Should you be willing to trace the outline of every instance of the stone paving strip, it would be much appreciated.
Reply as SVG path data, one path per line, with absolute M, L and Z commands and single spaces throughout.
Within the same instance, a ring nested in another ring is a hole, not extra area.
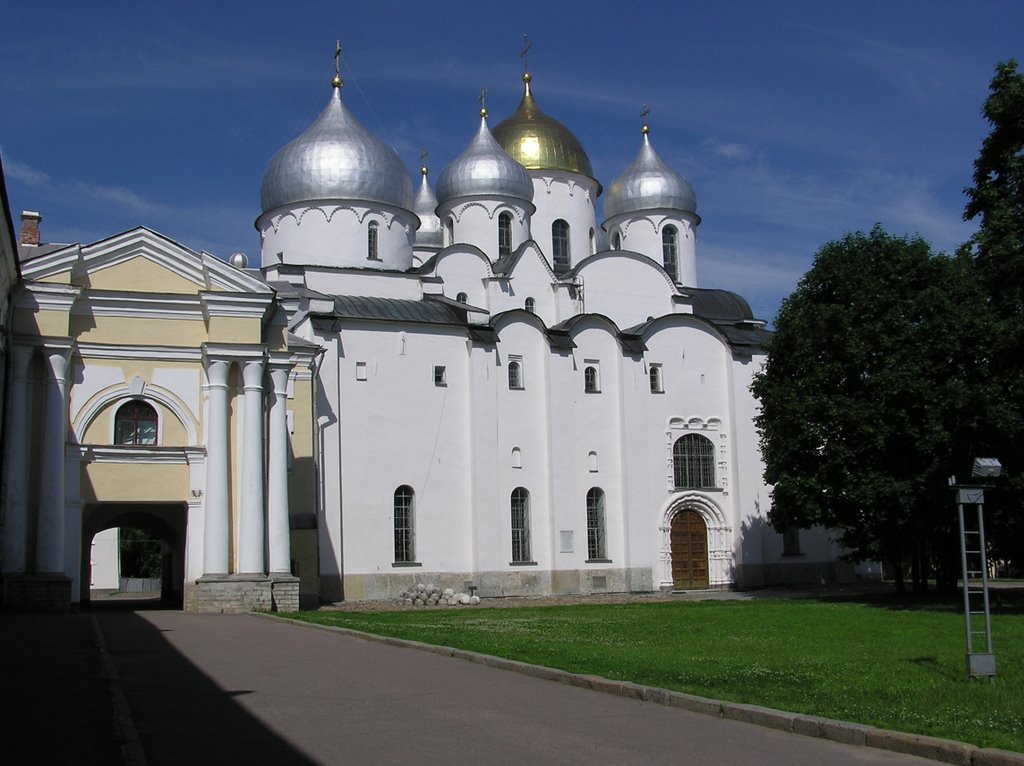
M 288 622 L 296 625 L 335 632 L 370 641 L 437 654 L 590 690 L 672 707 L 811 737 L 821 738 L 849 745 L 862 746 L 902 753 L 958 766 L 1024 766 L 1024 754 L 989 748 L 981 748 L 958 741 L 881 729 L 872 726 L 777 710 L 753 705 L 717 700 L 665 689 L 570 672 L 465 650 L 369 633 L 353 629 L 292 620 L 269 613 L 253 612 L 257 616 Z

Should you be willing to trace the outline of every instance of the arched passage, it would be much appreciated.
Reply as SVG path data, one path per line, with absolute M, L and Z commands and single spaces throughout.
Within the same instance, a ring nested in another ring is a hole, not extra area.
M 162 543 L 161 592 L 161 603 L 178 608 L 183 605 L 187 508 L 186 503 L 145 503 L 120 502 L 88 504 L 83 511 L 81 545 L 82 576 L 80 582 L 84 583 L 80 597 L 84 604 L 89 598 L 88 584 L 91 580 L 90 565 L 90 549 L 94 536 L 101 531 L 117 527 L 130 527 L 142 530 Z

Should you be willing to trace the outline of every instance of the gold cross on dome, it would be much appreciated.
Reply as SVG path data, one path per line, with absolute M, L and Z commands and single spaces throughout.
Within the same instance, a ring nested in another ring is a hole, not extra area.
M 523 34 L 523 42 L 524 46 L 521 51 L 520 55 L 523 60 L 524 64 L 524 71 L 528 71 L 528 54 L 533 44 L 529 42 L 527 34 Z

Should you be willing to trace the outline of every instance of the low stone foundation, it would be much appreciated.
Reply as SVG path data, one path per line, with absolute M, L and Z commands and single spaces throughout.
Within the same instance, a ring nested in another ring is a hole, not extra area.
M 194 582 L 186 584 L 185 603 L 185 611 L 201 613 L 239 613 L 257 610 L 262 611 L 271 611 L 273 606 L 273 582 L 270 577 L 259 574 L 232 574 L 230 575 L 204 575 Z M 297 582 L 295 588 L 295 600 L 297 604 Z
M 271 584 L 272 610 L 282 612 L 292 612 L 300 610 L 300 578 L 283 574 L 270 574 Z
M 344 576 L 344 601 L 389 601 L 418 584 L 429 584 L 441 589 L 450 588 L 456 592 L 470 592 L 472 585 L 474 594 L 485 597 L 567 595 L 599 593 L 648 592 L 653 591 L 653 576 L 651 568 L 605 568 L 562 570 L 539 570 L 535 567 L 522 567 L 511 571 L 449 572 L 398 571 L 381 574 L 349 574 Z
M 62 575 L 3 575 L 3 602 L 5 607 L 15 610 L 39 612 L 68 612 L 71 608 L 71 579 Z

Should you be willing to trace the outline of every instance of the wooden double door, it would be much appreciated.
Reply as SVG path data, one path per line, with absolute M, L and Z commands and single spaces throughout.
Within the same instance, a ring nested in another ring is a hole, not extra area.
M 672 521 L 670 534 L 673 589 L 680 590 L 705 589 L 709 587 L 708 562 L 708 538 L 707 527 L 701 515 L 694 510 L 683 510 L 676 514 Z

